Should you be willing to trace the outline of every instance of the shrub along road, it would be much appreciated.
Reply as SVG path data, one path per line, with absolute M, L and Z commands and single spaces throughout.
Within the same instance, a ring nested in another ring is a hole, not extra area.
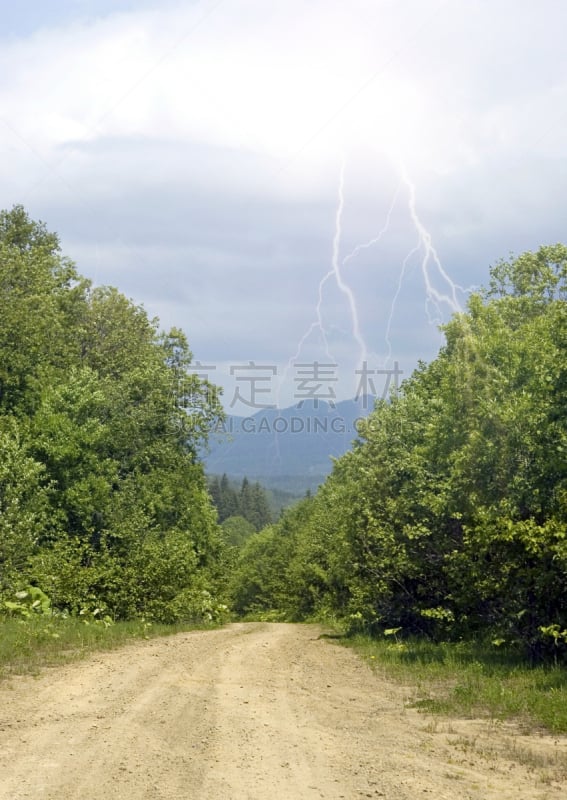
M 375 797 L 403 800 L 430 795 L 437 800 L 467 798 L 478 800 L 528 800 L 564 797 L 567 784 L 560 762 L 567 761 L 567 739 L 523 734 L 511 727 L 470 720 L 433 720 L 406 706 L 410 692 L 381 678 L 352 652 L 321 636 L 317 626 L 250 623 L 144 641 L 66 667 L 44 671 L 39 678 L 15 678 L 0 687 L 0 800 L 109 800 L 241 800 L 297 800 Z

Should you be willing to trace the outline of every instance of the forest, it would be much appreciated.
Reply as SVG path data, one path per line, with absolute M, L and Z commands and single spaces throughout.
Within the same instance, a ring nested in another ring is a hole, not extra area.
M 207 480 L 199 455 L 223 412 L 216 387 L 190 373 L 192 355 L 183 331 L 160 332 L 158 322 L 114 288 L 94 287 L 61 252 L 58 237 L 18 206 L 0 215 L 0 615 L 56 613 L 110 621 L 142 618 L 166 623 L 221 619 L 228 608 L 236 616 L 288 620 L 325 620 L 374 635 L 422 636 L 438 642 L 477 637 L 522 650 L 532 661 L 567 658 L 567 247 L 548 246 L 493 265 L 486 287 L 471 294 L 466 309 L 443 326 L 444 344 L 435 360 L 421 364 L 389 400 L 381 400 L 358 428 L 359 437 L 319 490 L 283 512 L 276 523 L 259 484 L 231 486 L 226 476 Z
M 167 622 L 215 618 L 220 606 L 224 544 L 198 455 L 212 425 L 224 414 L 214 387 L 187 372 L 192 358 L 185 335 L 179 330 L 159 332 L 158 323 L 114 288 L 94 287 L 62 253 L 57 236 L 29 218 L 22 206 L 0 213 L 0 611 L 13 615 L 52 611 L 106 621 L 137 618 Z
M 491 269 L 488 285 L 470 296 L 466 311 L 456 315 L 443 328 L 445 343 L 432 363 L 421 365 L 389 401 L 379 401 L 370 416 L 359 424 L 359 437 L 350 452 L 335 462 L 333 472 L 317 493 L 285 513 L 280 521 L 247 540 L 231 582 L 232 603 L 239 614 L 272 614 L 272 618 L 340 620 L 348 629 L 373 635 L 422 636 L 438 642 L 480 637 L 494 645 L 516 648 L 534 661 L 567 659 L 567 247 L 556 244 L 498 263 Z

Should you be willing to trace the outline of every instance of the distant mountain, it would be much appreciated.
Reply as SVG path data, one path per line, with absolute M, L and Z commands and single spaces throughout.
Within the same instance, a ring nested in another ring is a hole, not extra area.
M 335 403 L 334 407 L 323 401 L 304 401 L 301 407 L 295 406 L 284 409 L 272 409 L 260 410 L 250 417 L 231 416 L 211 435 L 210 452 L 203 454 L 208 474 L 226 474 L 235 478 L 247 476 L 252 480 L 258 480 L 265 486 L 299 494 L 315 489 L 332 470 L 332 457 L 338 458 L 348 450 L 357 436 L 356 421 L 368 415 L 374 404 L 373 398 L 367 397 Z

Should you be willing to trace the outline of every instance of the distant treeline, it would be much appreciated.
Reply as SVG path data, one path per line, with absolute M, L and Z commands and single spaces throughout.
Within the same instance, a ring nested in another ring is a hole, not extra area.
M 390 402 L 381 401 L 360 428 L 360 438 L 352 450 L 336 462 L 332 474 L 316 494 L 285 513 L 280 521 L 248 539 L 237 562 L 231 584 L 233 603 L 239 613 L 268 613 L 293 620 L 314 616 L 341 619 L 352 630 L 421 635 L 436 639 L 489 638 L 494 644 L 521 647 L 534 660 L 567 658 L 567 248 L 557 244 L 493 266 L 488 288 L 470 295 L 467 308 L 444 325 L 445 345 L 431 364 L 421 364 Z
M 262 488 L 259 482 L 251 483 L 245 476 L 239 485 L 230 481 L 227 475 L 223 474 L 220 478 L 216 476 L 210 478 L 208 482 L 210 494 L 218 513 L 219 522 L 222 523 L 231 517 L 240 516 L 252 525 L 253 529 L 258 531 L 273 521 L 268 493 Z

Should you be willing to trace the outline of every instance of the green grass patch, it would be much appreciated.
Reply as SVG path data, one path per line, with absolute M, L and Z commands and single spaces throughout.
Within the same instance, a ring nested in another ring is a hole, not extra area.
M 531 729 L 543 729 L 558 733 L 567 733 L 567 670 L 559 666 L 530 666 L 516 653 L 476 642 L 439 643 L 417 640 L 399 642 L 369 638 L 364 636 L 343 637 L 343 643 L 353 648 L 376 669 L 381 670 L 385 676 L 405 685 L 415 688 L 414 706 L 425 712 L 471 718 L 489 718 L 495 720 L 515 720 Z
M 0 619 L 0 679 L 17 674 L 37 674 L 41 668 L 75 661 L 95 651 L 115 649 L 136 639 L 147 639 L 195 629 L 202 626 L 185 624 L 171 625 L 149 624 L 142 621 L 120 622 L 108 626 L 75 618 L 40 615 L 34 615 L 27 620 Z

